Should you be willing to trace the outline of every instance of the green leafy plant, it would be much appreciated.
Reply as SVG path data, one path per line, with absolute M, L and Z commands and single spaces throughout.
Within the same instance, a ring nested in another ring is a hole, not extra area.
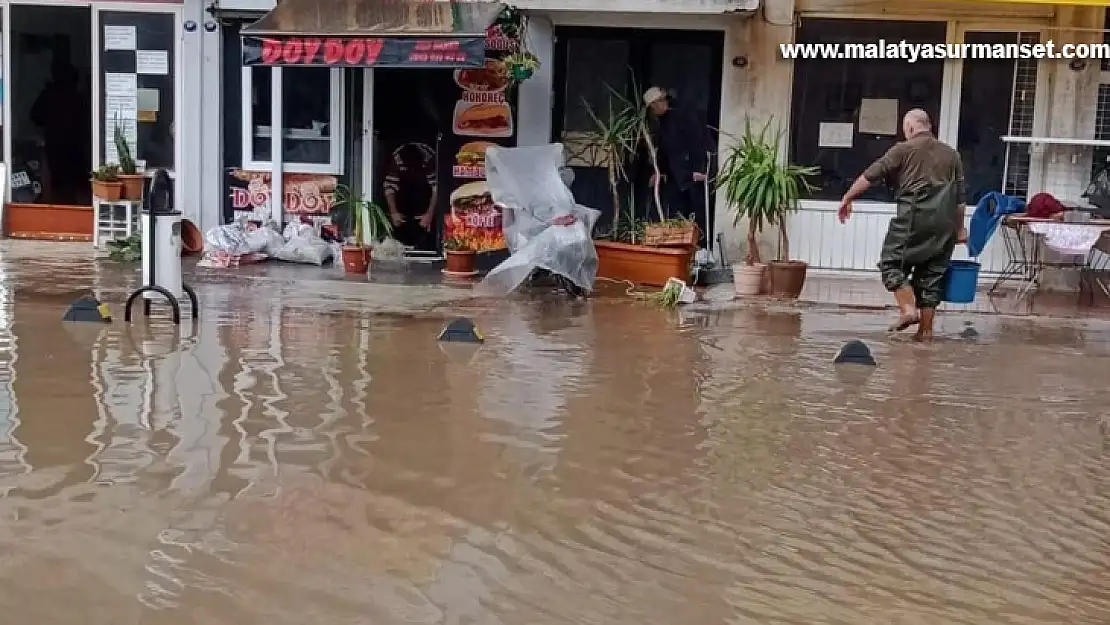
M 131 152 L 130 146 L 126 139 L 123 126 L 123 119 L 118 113 L 115 118 L 115 122 L 113 140 L 119 159 L 119 167 L 123 175 L 133 175 L 137 174 L 137 164 Z
M 141 234 L 136 233 L 128 237 L 116 239 L 107 243 L 109 250 L 109 258 L 114 261 L 121 262 L 134 262 L 142 259 L 142 250 L 141 246 L 142 242 Z
M 536 55 L 526 50 L 520 50 L 505 56 L 502 61 L 510 71 L 518 69 L 529 72 L 533 72 L 540 67 L 540 61 Z
M 779 156 L 784 131 L 770 132 L 771 119 L 758 132 L 752 128 L 751 120 L 746 120 L 744 133 L 729 150 L 717 176 L 716 185 L 723 193 L 727 203 L 734 213 L 734 225 L 739 226 L 744 219 L 748 220 L 748 250 L 746 262 L 751 265 L 761 262 L 758 246 L 757 236 L 766 225 L 778 226 L 780 235 L 779 260 L 789 259 L 789 243 L 786 226 L 787 216 L 797 210 L 802 190 L 811 191 L 816 188 L 808 182 L 808 178 L 817 174 L 819 169 L 788 164 Z
M 444 242 L 444 248 L 446 251 L 459 252 L 474 252 L 476 251 L 475 247 L 470 239 L 466 237 L 458 235 L 448 237 Z
M 362 247 L 369 233 L 369 240 L 373 242 L 379 242 L 392 235 L 392 222 L 384 208 L 362 196 L 356 196 L 347 185 L 338 185 L 335 194 L 335 202 L 332 212 L 332 221 L 341 224 L 345 232 L 351 232 L 355 246 Z
M 117 182 L 119 178 L 120 169 L 119 165 L 113 164 L 106 164 L 101 166 L 92 172 L 92 178 L 97 181 L 102 182 Z
M 663 308 L 672 309 L 678 306 L 682 293 L 682 285 L 670 281 L 662 290 L 652 295 L 651 298 L 653 302 Z

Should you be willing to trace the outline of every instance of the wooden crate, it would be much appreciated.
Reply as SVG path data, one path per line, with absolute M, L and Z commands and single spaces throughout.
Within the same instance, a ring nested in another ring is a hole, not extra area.
M 653 247 L 685 247 L 696 248 L 699 242 L 700 234 L 698 227 L 693 221 L 680 226 L 669 224 L 646 224 L 644 235 L 644 244 Z

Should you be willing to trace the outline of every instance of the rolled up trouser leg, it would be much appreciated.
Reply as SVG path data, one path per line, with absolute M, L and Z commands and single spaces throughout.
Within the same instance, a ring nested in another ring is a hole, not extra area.
M 893 257 L 890 258 L 884 257 L 879 264 L 882 281 L 884 286 L 888 291 L 893 292 L 905 285 L 909 280 L 909 275 L 903 265 L 902 259 Z
M 910 267 L 906 260 L 905 254 L 910 233 L 910 227 L 908 213 L 901 211 L 889 223 L 880 254 L 880 261 L 878 265 L 884 286 L 888 291 L 893 292 L 905 285 L 909 279 L 908 272 Z
M 919 265 L 914 268 L 912 283 L 918 308 L 927 309 L 936 308 L 941 303 L 943 296 L 945 274 L 950 264 L 951 251 L 938 255 Z

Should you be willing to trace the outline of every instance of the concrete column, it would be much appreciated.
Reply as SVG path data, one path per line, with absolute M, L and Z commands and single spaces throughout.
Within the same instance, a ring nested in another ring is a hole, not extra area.
M 183 26 L 191 24 L 192 30 L 184 27 L 178 70 L 181 74 L 180 86 L 182 93 L 180 98 L 181 110 L 175 111 L 175 140 L 181 142 L 180 161 L 174 165 L 178 179 L 175 201 L 176 207 L 183 212 L 183 216 L 199 226 L 202 222 L 200 215 L 203 205 L 201 191 L 201 135 L 203 124 L 201 113 L 202 90 L 201 75 L 203 68 L 203 41 L 206 35 L 202 26 L 206 15 L 203 0 L 184 0 L 182 17 Z
M 743 135 L 746 120 L 759 127 L 771 120 L 773 125 L 789 133 L 793 68 L 793 62 L 781 59 L 779 44 L 793 42 L 795 0 L 766 0 L 764 9 L 749 18 L 738 18 L 730 24 L 726 32 L 722 86 L 722 103 L 720 153 L 722 164 L 737 137 Z M 718 194 L 715 215 L 718 230 L 725 234 L 726 255 L 735 263 L 743 258 L 746 245 L 746 222 L 733 229 L 734 215 L 722 196 Z M 771 231 L 764 233 L 761 243 L 761 251 L 766 259 L 774 250 L 777 234 Z M 785 158 L 789 135 L 784 133 L 782 147 Z M 745 59 L 747 64 L 740 67 L 733 62 L 738 59 Z
M 517 120 L 519 146 L 530 146 L 548 144 L 552 139 L 553 69 L 554 57 L 554 35 L 551 20 L 545 16 L 529 15 L 526 39 L 531 51 L 537 56 L 540 62 L 540 67 L 529 80 L 524 81 L 519 87 L 519 92 Z
M 200 67 L 200 100 L 199 105 L 201 121 L 199 136 L 199 173 L 201 180 L 199 188 L 198 226 L 203 233 L 221 223 L 224 200 L 224 184 L 222 132 L 222 36 L 219 23 L 210 15 L 204 12 L 202 26 L 202 55 Z

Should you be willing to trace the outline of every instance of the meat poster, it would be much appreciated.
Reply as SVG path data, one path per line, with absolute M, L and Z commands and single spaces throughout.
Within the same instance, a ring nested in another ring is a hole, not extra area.
M 510 82 L 508 73 L 503 62 L 495 58 L 488 58 L 484 68 L 467 68 L 455 70 L 455 81 L 461 90 L 461 96 L 455 107 L 453 117 L 453 131 L 455 135 L 463 137 L 494 138 L 508 138 L 514 135 L 514 123 L 512 111 L 505 94 Z

